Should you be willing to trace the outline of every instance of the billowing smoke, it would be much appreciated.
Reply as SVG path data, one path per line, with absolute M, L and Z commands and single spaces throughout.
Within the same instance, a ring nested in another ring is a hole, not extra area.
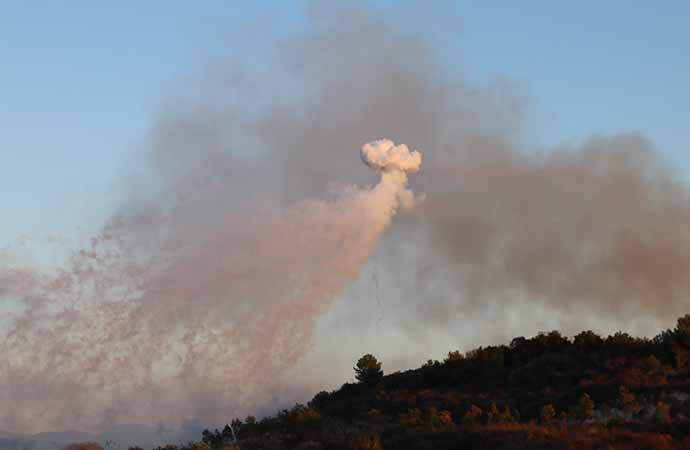
M 239 216 L 224 216 L 218 226 L 182 245 L 164 238 L 142 262 L 139 245 L 130 241 L 140 218 L 113 222 L 92 243 L 91 248 L 75 255 L 68 267 L 54 275 L 3 270 L 3 288 L 21 299 L 21 309 L 10 315 L 0 348 L 3 358 L 0 374 L 2 403 L 18 407 L 2 409 L 0 423 L 12 429 L 87 427 L 93 429 L 110 423 L 163 421 L 170 422 L 189 416 L 221 421 L 229 411 L 256 408 L 262 389 L 307 352 L 315 321 L 344 286 L 356 278 L 401 203 L 411 209 L 414 199 L 407 186 L 407 173 L 419 171 L 421 154 L 383 139 L 364 146 L 361 154 L 367 157 L 378 151 L 376 165 L 367 158 L 367 163 L 381 172 L 378 184 L 370 188 L 345 187 L 325 200 L 307 199 L 281 210 L 266 209 Z M 165 234 L 167 222 L 159 217 L 155 227 Z
M 167 103 L 147 142 L 141 173 L 130 178 L 131 196 L 91 245 L 55 274 L 12 265 L 0 271 L 0 295 L 21 299 L 5 316 L 0 352 L 0 399 L 3 405 L 0 428 L 23 430 L 69 427 L 94 428 L 118 422 L 174 421 L 188 415 L 218 421 L 270 404 L 282 383 L 312 394 L 324 384 L 339 384 L 345 376 L 335 365 L 351 370 L 353 355 L 379 349 L 388 369 L 402 366 L 411 353 L 421 361 L 452 348 L 465 349 L 556 326 L 567 332 L 587 329 L 655 332 L 687 309 L 690 286 L 690 206 L 687 187 L 662 161 L 653 145 L 639 132 L 589 138 L 582 143 L 535 152 L 527 147 L 521 131 L 525 103 L 508 81 L 472 84 L 439 62 L 416 17 L 409 28 L 401 17 L 379 20 L 367 9 L 331 7 L 329 11 L 314 11 L 306 31 L 257 49 L 258 69 L 232 57 L 206 77 L 201 90 Z M 355 290 L 367 280 L 358 276 L 398 207 L 412 207 L 416 198 L 406 190 L 407 173 L 419 169 L 420 154 L 386 140 L 365 144 L 360 157 L 381 176 L 373 188 L 354 188 L 369 181 L 351 150 L 382 135 L 424 150 L 425 167 L 415 178 L 415 186 L 426 198 L 389 228 L 376 252 L 382 332 L 369 341 L 373 303 Z M 310 364 L 297 380 L 280 379 L 306 357 Z M 317 317 L 334 326 L 319 332 Z

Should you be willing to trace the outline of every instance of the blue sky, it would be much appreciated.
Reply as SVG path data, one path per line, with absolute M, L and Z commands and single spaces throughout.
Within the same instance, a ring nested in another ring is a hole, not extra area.
M 116 203 L 116 185 L 130 155 L 143 141 L 161 102 L 175 93 L 175 85 L 222 57 L 245 26 L 258 23 L 269 13 L 288 29 L 300 27 L 300 4 L 281 3 L 277 12 L 268 1 L 241 4 L 224 1 L 185 2 L 171 1 L 134 2 L 122 0 L 105 6 L 86 1 L 0 2 L 0 212 L 0 247 L 23 235 L 71 234 L 78 225 L 93 229 Z M 650 137 L 671 164 L 690 175 L 690 136 L 687 125 L 690 112 L 690 2 L 668 1 L 660 5 L 639 1 L 579 1 L 479 2 L 461 1 L 453 3 L 451 16 L 416 6 L 418 14 L 429 13 L 430 20 L 444 16 L 437 26 L 458 28 L 435 41 L 445 64 L 464 72 L 470 79 L 482 81 L 498 76 L 513 80 L 528 98 L 527 140 L 541 146 L 579 141 L 591 134 L 638 130 Z M 393 16 L 397 1 L 379 3 L 380 13 Z

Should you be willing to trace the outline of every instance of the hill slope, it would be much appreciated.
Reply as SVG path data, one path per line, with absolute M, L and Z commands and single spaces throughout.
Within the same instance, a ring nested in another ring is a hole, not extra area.
M 417 450 L 422 449 L 690 449 L 690 314 L 678 320 L 676 329 L 665 331 L 653 339 L 642 339 L 619 333 L 603 338 L 587 330 L 568 340 L 555 331 L 530 338 L 517 337 L 507 345 L 479 348 L 468 353 L 450 352 L 444 362 L 432 361 L 417 369 L 381 376 L 375 358 L 366 355 L 357 366 L 359 383 L 345 385 L 333 392 L 320 392 L 306 405 L 299 405 L 258 421 L 252 417 L 235 421 L 223 430 L 205 431 L 199 444 L 190 444 L 189 448 L 285 449 Z

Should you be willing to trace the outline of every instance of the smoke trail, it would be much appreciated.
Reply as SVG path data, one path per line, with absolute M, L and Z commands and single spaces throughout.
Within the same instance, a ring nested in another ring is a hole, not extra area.
M 22 309 L 11 315 L 0 348 L 3 358 L 0 368 L 0 401 L 17 408 L 3 408 L 0 418 L 3 427 L 22 430 L 68 427 L 96 428 L 107 423 L 169 421 L 191 415 L 210 420 L 223 420 L 230 409 L 256 407 L 259 389 L 303 357 L 313 332 L 314 322 L 346 284 L 355 279 L 400 204 L 411 209 L 415 199 L 407 188 L 407 174 L 419 170 L 421 154 L 385 139 L 365 145 L 361 152 L 366 163 L 381 173 L 378 185 L 368 189 L 346 187 L 328 200 L 305 200 L 280 211 L 263 209 L 252 215 L 224 217 L 218 229 L 171 249 L 163 240 L 154 259 L 142 265 L 140 251 L 128 242 L 138 222 L 123 219 L 110 224 L 88 249 L 74 256 L 69 266 L 55 275 L 6 270 L 0 273 L 3 288 L 20 297 Z M 164 220 L 157 224 L 161 232 L 167 226 Z

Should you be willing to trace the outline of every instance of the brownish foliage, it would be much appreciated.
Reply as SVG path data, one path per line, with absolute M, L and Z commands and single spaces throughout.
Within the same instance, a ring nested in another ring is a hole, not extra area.
M 79 443 L 73 443 L 66 447 L 66 450 L 103 450 L 103 448 L 98 443 L 94 442 L 83 442 Z
M 358 435 L 355 438 L 352 442 L 351 447 L 352 450 L 382 450 L 381 440 L 379 435 L 376 433 L 366 432 Z

